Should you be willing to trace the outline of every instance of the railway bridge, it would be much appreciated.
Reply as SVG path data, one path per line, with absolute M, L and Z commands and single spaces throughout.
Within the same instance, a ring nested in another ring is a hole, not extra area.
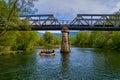
M 40 30 L 38 31 L 47 30 L 61 30 L 62 34 L 61 51 L 61 52 L 65 52 L 69 53 L 70 51 L 69 33 L 69 30 L 95 30 L 116 31 L 120 31 L 120 15 L 114 14 L 77 14 L 77 15 L 74 19 L 70 21 L 65 20 L 63 21 L 59 21 L 56 17 L 55 18 L 53 14 L 42 14 L 38 15 L 21 15 L 19 16 L 20 20 L 24 21 L 25 20 L 29 21 L 31 31 L 32 30 Z M 17 29 L 20 30 L 25 30 L 23 31 L 27 30 L 23 28 L 24 29 L 19 28 L 21 29 Z M 0 21 L 0 25 L 3 25 L 1 21 Z M 6 30 L 13 30 L 9 28 L 9 29 Z M 0 17 L 0 20 L 1 20 L 2 17 Z M 25 27 L 24 25 L 23 27 Z

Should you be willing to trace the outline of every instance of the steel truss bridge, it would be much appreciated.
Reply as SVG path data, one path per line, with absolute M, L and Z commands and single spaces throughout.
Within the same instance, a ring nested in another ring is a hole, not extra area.
M 69 30 L 120 30 L 120 15 L 114 14 L 77 14 L 77 16 L 72 20 L 68 22 L 67 20 L 62 21 L 62 22 L 60 21 L 56 18 L 55 18 L 53 14 L 43 14 L 39 15 L 22 15 L 21 14 L 20 19 L 24 21 L 24 20 L 28 20 L 31 26 L 31 29 L 34 30 L 62 30 L 62 28 L 66 26 L 66 28 L 67 26 Z

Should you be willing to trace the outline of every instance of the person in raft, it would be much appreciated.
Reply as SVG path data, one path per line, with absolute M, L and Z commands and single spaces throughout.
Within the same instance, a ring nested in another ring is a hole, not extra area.
M 41 54 L 42 53 L 50 54 L 56 52 L 53 50 L 43 50 L 45 49 L 41 50 Z

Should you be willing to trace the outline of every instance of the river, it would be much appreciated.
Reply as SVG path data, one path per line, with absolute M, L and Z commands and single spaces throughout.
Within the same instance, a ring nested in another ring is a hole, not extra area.
M 82 48 L 72 47 L 71 49 L 71 53 L 69 54 L 62 54 L 58 51 L 60 50 L 55 50 L 56 54 L 55 56 L 44 56 L 46 57 L 40 56 L 38 54 L 40 50 L 39 49 L 34 52 L 34 54 L 26 55 L 15 55 L 9 56 L 11 55 L 5 56 L 0 56 L 0 80 L 120 80 L 120 52 L 107 50 L 87 48 Z

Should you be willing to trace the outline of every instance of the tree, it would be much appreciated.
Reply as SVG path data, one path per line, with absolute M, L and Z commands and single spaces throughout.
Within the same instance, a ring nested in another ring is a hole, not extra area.
M 36 1 L 39 1 L 37 0 L 17 0 L 17 5 L 16 3 L 17 9 L 20 15 L 25 14 L 31 14 L 37 11 L 38 10 L 34 8 L 34 4 L 32 4 Z M 13 3 L 14 5 L 15 0 L 8 0 L 8 4 L 10 8 Z
M 92 47 L 98 48 L 102 48 L 106 47 L 106 44 L 109 38 L 110 38 L 110 33 L 112 32 L 104 31 L 94 31 L 91 33 L 90 40 Z
M 0 23 L 2 23 L 2 25 L 0 25 L 0 28 L 3 28 L 4 32 L 6 29 L 18 30 L 19 29 L 28 29 L 29 28 L 30 30 L 29 23 L 28 21 L 21 21 L 19 18 L 19 14 L 22 13 L 22 14 L 27 13 L 34 12 L 31 10 L 34 10 L 33 6 L 34 6 L 33 2 L 38 0 L 7 0 L 9 1 L 4 0 L 0 0 L 0 9 L 1 13 L 0 11 L 0 17 L 3 17 L 1 18 L 0 19 Z M 27 27 L 22 27 L 25 26 Z M 29 10 L 31 11 L 28 11 Z
M 54 45 L 60 45 L 61 39 L 61 38 L 55 36 L 54 43 Z
M 42 45 L 47 49 L 52 49 L 56 46 L 54 45 L 60 45 L 61 39 L 60 38 L 55 36 L 53 33 L 47 32 L 43 35 L 42 42 L 44 43 Z M 41 41 L 40 39 L 40 43 L 41 45 Z
M 74 45 L 75 44 L 76 36 L 72 36 L 71 35 L 70 40 L 71 45 Z
M 36 45 L 37 45 L 39 40 L 39 36 L 37 32 L 31 31 L 26 31 L 28 32 L 23 31 L 19 31 L 18 34 L 17 39 L 16 37 L 16 42 L 13 47 L 15 48 L 13 49 L 20 50 L 27 51 L 31 49 Z
M 13 50 L 17 50 L 15 51 L 20 50 L 27 51 L 31 49 L 36 45 L 37 45 L 37 43 L 39 39 L 38 33 L 37 32 L 27 31 L 29 32 L 23 31 L 17 31 L 19 29 L 28 29 L 26 30 L 30 29 L 29 22 L 27 21 L 21 21 L 19 18 L 19 5 L 16 5 L 16 3 L 13 7 L 13 5 L 15 2 L 15 0 L 8 0 L 8 4 L 6 1 L 7 0 L 0 0 L 0 28 L 3 28 L 3 31 L 0 32 L 0 34 L 2 34 L 1 36 L 0 37 L 0 50 L 5 51 L 6 49 L 11 51 Z M 16 31 L 8 31 L 5 29 L 9 29 L 16 30 Z M 27 0 L 23 0 L 21 1 L 25 1 Z M 21 0 L 19 0 L 20 3 Z M 28 0 L 30 1 L 32 0 Z M 3 34 L 2 33 L 5 33 Z
M 107 43 L 107 47 L 113 49 L 120 50 L 120 31 L 113 31 L 110 38 Z
M 90 34 L 89 32 L 81 32 L 76 35 L 75 44 L 82 47 L 88 47 L 89 46 L 89 42 Z
M 45 41 L 45 43 L 50 44 L 54 44 L 55 36 L 51 33 L 50 32 L 46 32 L 43 36 L 43 37 Z

